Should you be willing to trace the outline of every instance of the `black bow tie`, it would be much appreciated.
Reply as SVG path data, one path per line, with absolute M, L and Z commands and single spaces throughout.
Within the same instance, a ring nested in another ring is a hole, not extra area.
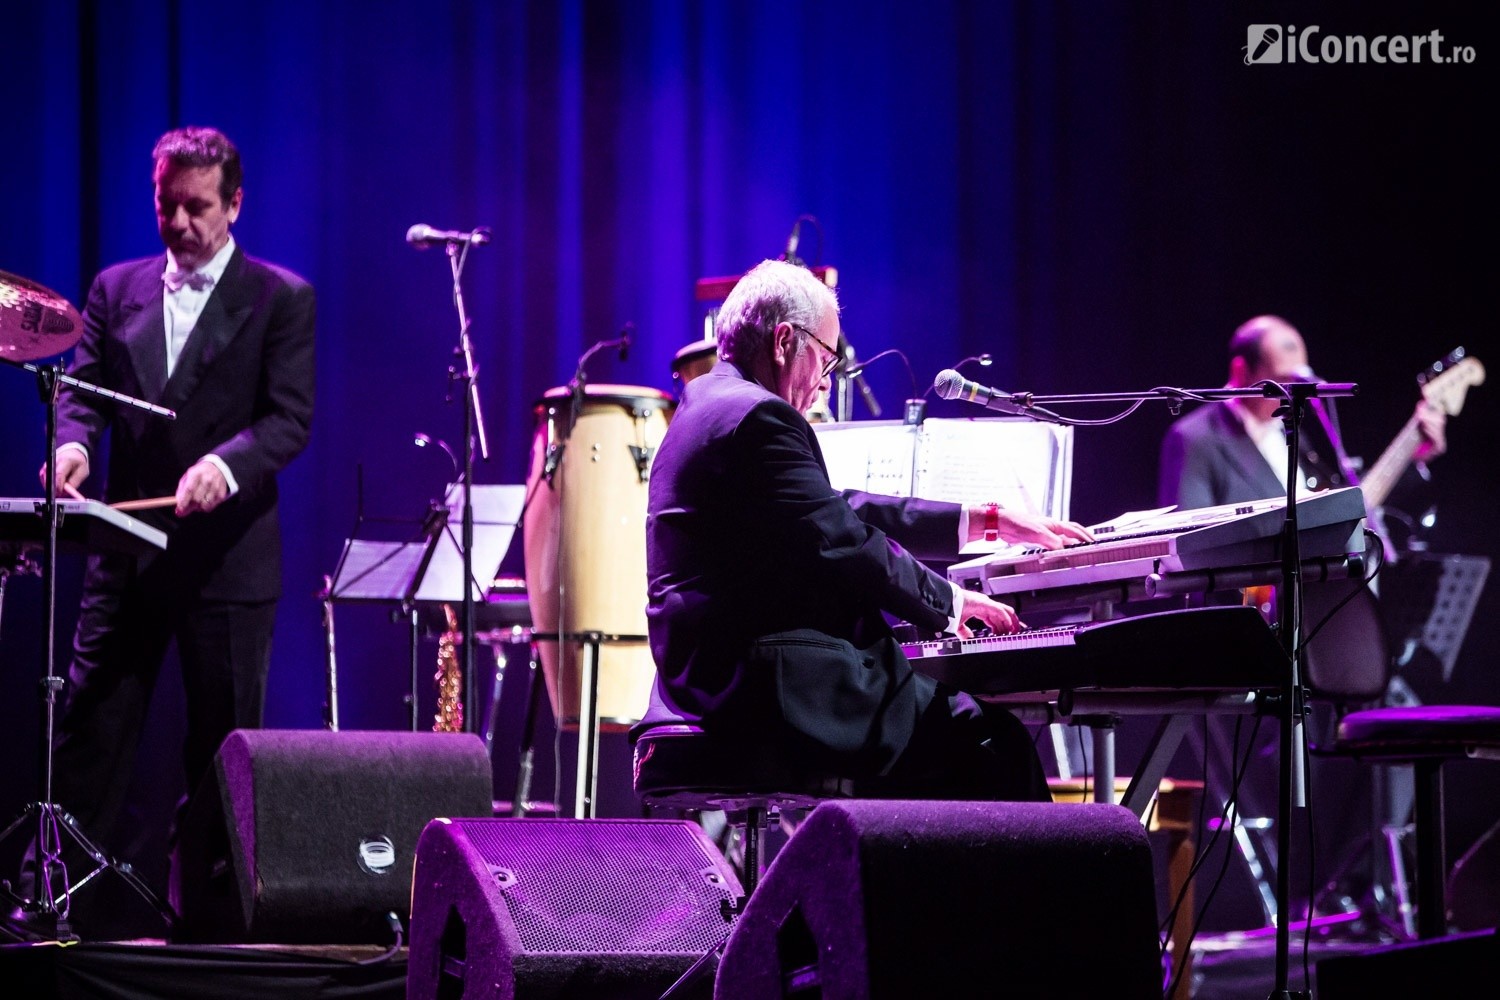
M 172 292 L 180 291 L 184 287 L 190 287 L 200 291 L 210 289 L 214 283 L 213 277 L 209 274 L 197 271 L 187 271 L 180 270 L 163 272 L 162 279 L 167 288 Z

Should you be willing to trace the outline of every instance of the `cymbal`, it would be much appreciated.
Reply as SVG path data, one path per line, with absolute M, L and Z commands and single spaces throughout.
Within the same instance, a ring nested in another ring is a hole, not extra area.
M 41 285 L 0 270 L 0 359 L 15 361 L 29 361 L 51 357 L 69 350 L 82 338 L 83 326 L 81 315 L 67 300 Z

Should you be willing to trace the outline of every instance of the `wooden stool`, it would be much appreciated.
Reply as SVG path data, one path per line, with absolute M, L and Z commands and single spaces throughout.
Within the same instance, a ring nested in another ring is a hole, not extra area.
M 1167 853 L 1167 880 L 1170 905 L 1176 908 L 1168 937 L 1168 951 L 1175 985 L 1166 1000 L 1188 1000 L 1191 996 L 1191 935 L 1194 918 L 1195 897 L 1188 876 L 1194 860 L 1196 846 L 1193 836 L 1197 815 L 1197 804 L 1204 786 L 1202 781 L 1186 781 L 1164 778 L 1158 787 L 1154 805 L 1147 817 L 1147 831 L 1166 833 Z M 1091 780 L 1051 778 L 1048 782 L 1055 802 L 1092 802 L 1094 789 Z M 1129 777 L 1116 777 L 1115 798 L 1122 796 L 1130 783 Z

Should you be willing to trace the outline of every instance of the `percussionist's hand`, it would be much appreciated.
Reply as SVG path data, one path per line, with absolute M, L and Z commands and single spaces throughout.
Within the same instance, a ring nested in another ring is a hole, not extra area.
M 87 454 L 76 448 L 61 448 L 56 457 L 56 481 L 55 486 L 58 494 L 69 496 L 75 499 L 82 499 L 80 488 L 89 475 L 89 462 Z M 45 489 L 48 470 L 45 463 L 39 471 L 39 479 Z
M 978 619 L 996 633 L 1014 633 L 1026 627 L 1012 607 L 996 601 L 981 593 L 972 591 L 962 591 L 961 606 L 957 609 L 958 633 L 961 638 L 971 638 L 974 630 L 966 623 L 968 619 Z
M 1086 527 L 1075 521 L 1065 521 L 1024 511 L 1001 509 L 997 511 L 1000 538 L 1007 542 L 1033 544 L 1051 550 L 1082 543 L 1093 542 L 1094 538 Z M 971 508 L 969 520 L 971 541 L 979 539 L 982 529 L 984 507 Z
M 187 470 L 179 481 L 176 492 L 176 516 L 183 517 L 195 512 L 210 512 L 228 497 L 228 485 L 218 467 L 209 461 L 199 461 Z

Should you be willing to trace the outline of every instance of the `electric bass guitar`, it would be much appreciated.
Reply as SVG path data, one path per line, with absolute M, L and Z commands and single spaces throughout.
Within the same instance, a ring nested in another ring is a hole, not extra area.
M 1484 368 L 1477 358 L 1470 356 L 1460 347 L 1424 371 L 1418 378 L 1424 400 L 1450 417 L 1458 415 L 1462 408 L 1468 387 L 1483 384 L 1485 377 Z M 1373 465 L 1364 473 L 1359 482 L 1368 510 L 1373 510 L 1384 503 L 1398 479 L 1411 462 L 1423 439 L 1417 415 L 1413 413 L 1402 429 Z

